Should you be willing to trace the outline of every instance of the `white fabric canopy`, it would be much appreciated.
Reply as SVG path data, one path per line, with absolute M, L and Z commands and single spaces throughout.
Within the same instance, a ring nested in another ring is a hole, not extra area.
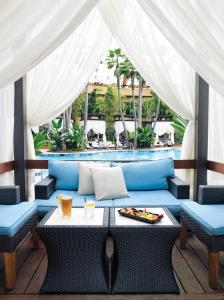
M 102 57 L 110 44 L 111 35 L 104 25 L 101 16 L 95 8 L 88 17 L 72 35 L 57 49 L 27 75 L 27 120 L 29 129 L 38 126 L 46 123 L 55 118 L 67 108 L 81 92 L 89 79 L 93 74 Z M 28 156 L 31 160 L 35 158 L 31 134 L 29 130 Z
M 93 133 L 105 135 L 106 133 L 106 122 L 102 120 L 89 120 L 88 119 L 86 128 L 85 133 L 87 135 L 91 129 L 92 130 L 95 132 Z M 80 124 L 83 125 L 84 125 L 84 121 L 81 121 Z
M 152 88 L 170 107 L 184 118 L 190 121 L 186 130 L 182 147 L 182 158 L 193 158 L 194 138 L 194 113 L 195 70 L 216 89 L 211 94 L 211 100 L 217 98 L 217 103 L 221 103 L 221 97 L 216 91 L 224 96 L 224 78 L 223 74 L 224 66 L 224 0 L 191 0 L 187 1 L 145 0 L 100 0 L 97 6 L 98 0 L 39 0 L 24 0 L 12 1 L 2 0 L 0 4 L 0 87 L 6 85 L 25 74 L 64 41 L 63 45 L 47 58 L 28 75 L 28 122 L 30 127 L 42 124 L 59 114 L 69 105 L 92 75 L 97 65 L 108 46 L 111 32 L 124 51 L 141 74 Z M 13 99 L 13 93 L 1 90 L 1 110 L 6 107 L 7 113 L 11 112 L 11 107 L 4 106 L 3 100 Z M 216 124 L 214 127 L 210 126 L 210 139 L 215 126 L 222 129 L 223 121 L 220 117 L 214 119 Z M 2 152 L 11 153 L 12 147 L 9 141 Z M 212 158 L 218 157 L 219 148 L 213 146 Z M 8 122 L 7 118 L 1 124 L 5 131 Z M 73 37 L 78 31 L 80 36 L 73 42 Z M 100 10 L 104 23 L 96 10 Z M 29 157 L 33 158 L 33 151 L 29 151 Z M 77 29 L 67 41 L 65 40 Z M 5 139 L 6 134 L 1 133 Z M 12 140 L 10 133 L 8 139 Z M 221 143 L 221 150 L 224 148 Z M 105 22 L 110 31 L 105 26 Z
M 120 146 L 121 144 L 119 139 L 120 134 L 124 131 L 124 129 L 122 121 L 117 121 L 113 123 L 115 124 L 114 125 L 116 141 L 117 146 Z M 135 130 L 135 122 L 133 121 L 125 121 L 125 125 L 128 132 L 134 132 Z
M 155 143 L 157 143 L 159 140 L 159 136 L 161 136 L 167 133 L 168 134 L 170 135 L 171 141 L 173 145 L 174 143 L 174 128 L 171 124 L 171 122 L 167 122 L 163 121 L 161 122 L 157 121 L 154 129 L 154 133 L 156 134 L 156 139 Z
M 14 157 L 13 152 L 13 140 L 14 118 L 14 85 L 12 84 L 0 90 L 0 110 L 1 114 L 0 121 L 0 163 L 3 162 L 12 161 Z M 13 172 L 8 172 L 0 175 L 0 186 L 5 185 L 11 185 L 14 183 L 14 179 Z
M 20 78 L 58 46 L 76 29 L 89 13 L 99 0 L 38 0 L 19 0 L 15 1 L 1 0 L 0 7 L 0 87 L 12 82 Z
M 115 122 L 114 123 L 115 133 L 118 135 L 124 131 L 124 129 L 122 121 L 117 121 Z M 135 130 L 135 125 L 134 121 L 125 121 L 125 125 L 128 132 L 134 132 Z
M 198 73 L 211 85 L 224 96 L 224 78 L 223 74 L 224 66 L 224 0 L 189 0 L 185 1 L 175 0 L 170 1 L 164 0 L 139 0 L 139 3 L 148 16 L 161 32 L 172 44 L 193 68 Z

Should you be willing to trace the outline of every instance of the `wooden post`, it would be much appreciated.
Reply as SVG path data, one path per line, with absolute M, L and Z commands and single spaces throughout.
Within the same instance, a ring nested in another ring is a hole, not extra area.
M 15 101 L 14 102 L 14 154 L 15 168 L 14 172 L 15 184 L 20 186 L 20 193 L 21 201 L 27 201 L 27 191 L 26 186 L 27 188 L 26 164 L 26 152 L 27 144 L 26 137 L 27 133 L 26 122 L 26 77 L 18 79 L 14 84 L 15 95 L 14 97 Z
M 14 288 L 16 273 L 16 256 L 15 252 L 5 252 L 4 255 L 5 274 L 6 282 L 6 288 L 8 289 L 12 289 Z
M 198 197 L 198 191 L 199 185 L 207 185 L 207 167 L 208 145 L 208 120 L 209 114 L 208 116 L 209 110 L 209 87 L 208 83 L 203 80 L 198 74 L 196 74 L 195 87 L 195 146 L 195 151 L 196 167 L 194 177 L 194 200 L 197 201 Z
M 218 287 L 218 283 L 219 267 L 219 252 L 210 252 L 209 250 L 208 255 L 208 262 L 209 280 L 209 284 L 211 288 L 216 289 Z
M 180 248 L 182 249 L 186 249 L 186 245 L 188 233 L 188 229 L 186 224 L 182 221 L 181 220 L 181 225 L 180 240 Z

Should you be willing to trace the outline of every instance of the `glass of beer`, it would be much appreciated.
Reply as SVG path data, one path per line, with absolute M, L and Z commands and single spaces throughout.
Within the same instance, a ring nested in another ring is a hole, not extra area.
M 62 195 L 64 196 L 60 197 L 61 206 L 62 214 L 63 218 L 69 218 L 71 217 L 72 207 L 72 196 L 66 195 Z

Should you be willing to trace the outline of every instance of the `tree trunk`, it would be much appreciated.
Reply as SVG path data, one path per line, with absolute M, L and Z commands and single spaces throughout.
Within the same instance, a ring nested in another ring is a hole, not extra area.
M 160 103 L 161 101 L 159 97 L 158 99 L 156 111 L 156 113 L 153 126 L 153 132 L 154 134 L 156 124 L 158 119 L 159 112 L 160 108 Z
M 64 111 L 63 116 L 63 132 L 67 132 L 69 129 L 71 122 L 72 104 L 71 106 L 70 106 Z M 62 149 L 65 150 L 66 150 L 66 143 L 64 143 L 66 142 L 62 143 Z
M 134 87 L 134 76 L 132 76 L 131 79 L 132 96 L 133 108 L 134 122 L 135 126 L 134 143 L 134 148 L 137 148 L 137 122 L 136 107 L 135 102 Z
M 120 92 L 120 79 L 118 75 L 116 76 L 117 78 L 117 84 L 118 98 L 119 108 L 121 117 L 124 130 L 125 134 L 125 142 L 128 144 L 129 141 L 128 134 L 126 127 L 123 111 L 121 99 Z
M 140 75 L 139 82 L 139 96 L 138 111 L 138 125 L 141 129 L 142 125 L 142 100 L 143 84 L 143 79 Z
M 88 83 L 85 88 L 85 99 L 84 114 L 84 122 L 83 131 L 82 144 L 83 149 L 85 145 L 84 144 L 86 133 L 87 124 L 88 118 Z

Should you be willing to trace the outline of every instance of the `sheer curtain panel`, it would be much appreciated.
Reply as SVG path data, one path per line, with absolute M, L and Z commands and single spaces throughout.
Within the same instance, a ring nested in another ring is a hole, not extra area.
M 94 73 L 104 54 L 109 47 L 111 39 L 111 35 L 104 23 L 102 17 L 95 8 L 86 19 L 72 35 L 59 47 L 43 61 L 37 66 L 30 71 L 27 75 L 27 116 L 28 138 L 28 159 L 35 159 L 35 155 L 33 141 L 31 132 L 31 128 L 39 126 L 49 122 L 65 111 L 72 103 L 84 88 L 86 84 Z M 32 176 L 30 180 L 32 183 Z
M 220 93 L 224 96 L 224 78 L 223 74 L 224 66 L 224 0 L 188 0 L 184 1 L 178 0 L 173 0 L 169 1 L 165 0 L 138 0 L 138 2 L 144 10 L 147 15 L 162 33 L 194 69 L 199 74 Z
M 1 0 L 0 5 L 0 88 L 20 78 L 55 49 L 76 29 L 95 6 L 98 0 L 18 0 L 14 1 L 6 0 Z
M 0 123 L 0 163 L 14 160 L 13 159 L 13 141 L 14 119 L 14 85 L 12 84 L 0 90 L 0 110 L 1 114 Z M 5 173 L 0 175 L 0 186 L 5 185 L 14 185 L 14 175 L 12 170 L 11 172 Z
M 99 3 L 99 8 L 105 22 L 119 44 L 146 81 L 162 100 L 176 112 L 189 121 L 185 134 L 182 149 L 182 159 L 192 159 L 194 156 L 194 137 L 195 99 L 195 73 L 193 69 L 182 57 L 165 37 L 161 33 L 139 5 L 137 1 L 114 0 L 112 1 L 107 0 Z

